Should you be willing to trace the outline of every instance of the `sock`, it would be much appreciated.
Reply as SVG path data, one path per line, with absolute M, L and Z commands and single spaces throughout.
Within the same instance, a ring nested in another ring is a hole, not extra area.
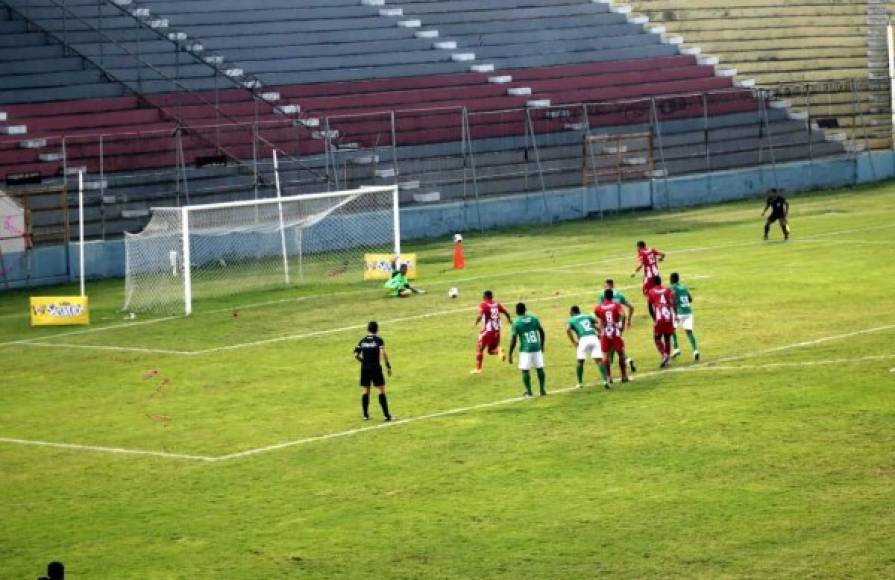
M 671 335 L 671 337 L 672 345 L 674 349 L 678 349 L 679 347 L 678 338 L 676 333 L 675 333 Z
M 694 351 L 698 350 L 697 343 L 694 333 L 690 332 L 688 334 L 687 332 L 687 337 L 691 346 L 693 351 Z
M 577 383 L 581 384 L 583 383 L 584 368 L 583 364 L 579 363 L 576 368 Z
M 764 227 L 764 237 L 768 237 L 770 229 L 770 222 L 767 222 Z
M 673 335 L 665 335 L 663 338 L 664 351 L 664 355 L 666 356 L 670 356 L 671 350 L 671 336 Z
M 627 361 L 625 356 L 620 356 L 619 359 L 619 367 L 621 374 L 622 379 L 627 377 Z
M 607 376 L 606 365 L 604 365 L 601 361 L 598 365 L 600 375 L 603 381 L 606 382 L 607 380 Z
M 530 371 L 526 370 L 522 370 L 522 378 L 524 387 L 526 393 L 531 394 L 531 382 Z
M 481 369 L 483 364 L 484 352 L 479 350 L 476 354 L 476 369 Z
M 661 335 L 656 335 L 654 338 L 654 342 L 657 349 L 657 350 L 661 356 L 665 356 L 664 347 L 664 343 L 663 343 Z
M 384 418 L 390 418 L 391 416 L 389 412 L 387 398 L 385 394 L 378 394 L 378 400 L 383 412 Z
M 612 379 L 610 361 L 606 361 L 603 365 L 601 365 L 602 369 L 602 373 L 605 381 L 611 381 Z
M 540 390 L 542 393 L 545 392 L 545 372 L 543 368 L 537 368 L 536 371 L 537 376 Z
M 368 410 L 369 406 L 370 398 L 369 394 L 363 394 L 361 400 L 362 404 L 363 416 L 368 418 Z
M 781 221 L 780 223 L 780 227 L 782 232 L 784 235 L 784 236 L 788 236 L 789 234 L 787 226 Z

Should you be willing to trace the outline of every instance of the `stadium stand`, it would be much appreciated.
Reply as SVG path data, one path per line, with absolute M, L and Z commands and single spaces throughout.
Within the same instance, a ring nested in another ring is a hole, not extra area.
M 886 29 L 889 19 L 889 6 L 886 0 L 710 0 L 634 0 L 629 3 L 641 14 L 683 36 L 684 46 L 705 51 L 734 67 L 743 78 L 751 78 L 760 86 L 775 89 L 792 103 L 794 110 L 808 112 L 824 126 L 840 128 L 848 133 L 853 141 L 874 149 L 887 149 L 892 147 L 892 133 L 889 94 Z
M 128 0 L 4 0 L 9 31 L 30 42 L 30 75 L 56 88 L 42 92 L 3 79 L 7 137 L 0 144 L 0 170 L 6 178 L 37 173 L 46 185 L 70 182 L 69 175 L 80 168 L 88 173 L 88 235 L 111 236 L 141 227 L 153 205 L 224 200 L 273 193 L 268 160 L 273 147 L 283 153 L 283 180 L 288 194 L 369 183 L 400 183 L 405 203 L 463 199 L 470 195 L 491 195 L 582 186 L 585 134 L 652 134 L 651 139 L 619 147 L 614 160 L 600 154 L 591 167 L 597 175 L 606 169 L 613 179 L 647 178 L 843 154 L 842 143 L 787 109 L 787 100 L 760 101 L 747 86 L 734 86 L 732 70 L 715 66 L 718 61 L 679 47 L 680 39 L 623 6 L 573 0 L 496 0 L 484 4 L 460 0 L 383 3 L 377 0 L 312 0 L 299 6 L 284 0 L 261 0 L 248 7 L 233 0 L 147 1 L 136 4 Z M 14 62 L 18 47 L 0 44 L 0 62 Z

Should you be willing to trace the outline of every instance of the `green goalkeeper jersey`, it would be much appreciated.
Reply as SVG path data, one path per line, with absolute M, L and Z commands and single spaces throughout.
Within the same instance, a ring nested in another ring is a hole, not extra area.
M 384 287 L 387 289 L 391 290 L 390 296 L 398 296 L 401 290 L 407 287 L 408 283 L 407 277 L 396 270 L 392 274 L 390 278 L 385 282 Z
M 520 347 L 519 352 L 538 352 L 542 350 L 542 347 L 539 330 L 541 325 L 537 317 L 530 315 L 524 315 L 517 318 L 513 323 L 512 328 L 513 334 L 519 337 L 520 343 Z
M 692 299 L 688 289 L 685 285 L 678 283 L 670 286 L 675 298 L 675 310 L 678 315 L 688 315 L 692 313 L 691 299 Z
M 579 314 L 569 318 L 567 322 L 567 327 L 571 329 L 576 334 L 579 339 L 585 336 L 596 336 L 595 326 L 595 318 L 593 315 L 585 314 Z

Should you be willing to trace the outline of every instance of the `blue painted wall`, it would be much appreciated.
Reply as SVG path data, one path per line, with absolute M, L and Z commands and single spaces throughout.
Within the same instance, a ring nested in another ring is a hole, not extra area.
M 877 182 L 895 178 L 895 154 L 891 150 L 859 154 L 851 158 L 817 160 L 717 172 L 626 184 L 552 191 L 546 194 L 532 193 L 488 198 L 478 204 L 461 202 L 408 208 L 401 211 L 402 239 L 424 239 L 465 231 L 578 219 L 599 213 L 627 209 L 670 208 L 715 203 L 761 196 L 771 187 L 780 187 L 791 193 Z M 78 258 L 77 243 L 67 248 L 63 246 L 39 248 L 29 254 L 4 254 L 7 280 L 12 288 L 41 286 L 78 280 Z M 124 273 L 124 240 L 89 242 L 85 247 L 85 269 L 90 279 L 122 277 Z

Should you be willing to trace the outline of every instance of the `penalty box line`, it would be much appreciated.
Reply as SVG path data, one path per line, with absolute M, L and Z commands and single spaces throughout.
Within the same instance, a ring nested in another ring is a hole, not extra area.
M 340 438 L 380 429 L 402 425 L 494 407 L 501 406 L 529 399 L 522 397 L 514 397 L 507 399 L 442 411 L 373 426 L 305 438 L 217 457 L 216 461 L 226 461 L 330 439 Z M 692 371 L 714 369 L 717 364 L 756 357 L 772 353 L 812 346 L 827 342 L 846 339 L 861 335 L 895 329 L 895 324 L 891 324 L 838 335 L 834 335 L 740 355 L 725 357 L 712 361 L 694 364 L 688 367 L 652 371 L 637 374 L 637 382 L 644 379 L 665 374 L 673 371 L 678 373 Z M 549 392 L 551 395 L 564 394 L 581 390 L 577 387 L 569 387 Z M 752 365 L 752 370 L 764 369 L 768 365 Z M 732 368 L 743 369 L 751 367 L 722 367 L 717 370 L 728 370 Z M 847 359 L 847 362 L 856 362 L 861 359 Z M 841 364 L 846 361 L 834 361 Z
M 444 281 L 433 281 L 433 285 L 439 286 L 488 279 L 540 272 L 559 271 L 626 260 L 635 260 L 629 255 L 603 258 L 592 261 L 546 268 L 534 268 L 460 278 Z M 63 337 L 162 323 L 182 319 L 182 316 L 169 316 L 161 318 L 65 332 L 59 334 L 19 340 L 0 342 L 0 347 L 31 344 Z M 673 255 L 727 249 L 733 247 L 764 245 L 768 242 L 736 242 L 706 246 L 700 246 L 667 251 L 668 255 Z M 838 235 L 894 228 L 895 224 L 829 231 L 796 239 L 792 242 L 806 241 Z M 207 314 L 225 312 L 234 309 L 246 309 L 280 304 L 306 301 L 315 298 L 310 296 L 297 297 L 242 305 L 208 311 Z M 154 352 L 158 354 L 177 354 L 190 355 L 197 351 L 166 351 L 162 349 L 149 349 L 139 352 Z M 368 290 L 353 290 L 333 293 L 327 296 L 337 296 L 368 293 Z
M 23 345 L 32 347 L 131 352 L 145 354 L 154 354 L 184 356 L 197 356 L 268 345 L 283 342 L 295 341 L 341 333 L 347 331 L 367 329 L 365 323 L 292 335 L 288 335 L 255 341 L 193 351 L 188 351 L 135 347 L 124 347 L 104 345 L 83 345 L 70 343 L 52 342 L 38 342 L 34 339 L 17 343 Z M 397 324 L 438 317 L 471 312 L 471 307 L 458 308 L 424 313 L 416 315 L 386 320 L 381 324 Z M 525 300 L 530 303 L 536 303 L 594 294 L 595 297 L 598 290 L 587 290 L 544 297 L 532 298 Z M 711 277 L 707 275 L 694 275 L 689 279 L 705 279 Z M 640 287 L 636 286 L 619 287 L 619 290 L 632 290 Z
M 527 400 L 521 396 L 436 412 L 377 425 L 313 436 L 219 456 L 209 456 L 173 453 L 157 451 L 54 442 L 4 437 L 0 437 L 0 443 L 115 454 L 156 457 L 166 459 L 196 461 L 213 463 L 227 461 L 298 446 L 355 435 L 367 432 L 490 408 Z M 890 358 L 895 358 L 895 355 L 874 355 L 858 358 L 787 363 L 770 363 L 762 365 L 738 366 L 720 366 L 718 364 L 762 356 L 766 354 L 807 347 L 861 335 L 895 329 L 895 323 L 837 335 L 833 335 L 744 354 L 725 357 L 712 361 L 699 363 L 685 367 L 645 372 L 637 375 L 635 382 L 655 376 L 686 372 L 701 371 L 762 370 L 785 366 L 804 367 L 828 364 L 844 364 Z M 564 394 L 580 390 L 576 386 L 551 391 L 551 395 Z

